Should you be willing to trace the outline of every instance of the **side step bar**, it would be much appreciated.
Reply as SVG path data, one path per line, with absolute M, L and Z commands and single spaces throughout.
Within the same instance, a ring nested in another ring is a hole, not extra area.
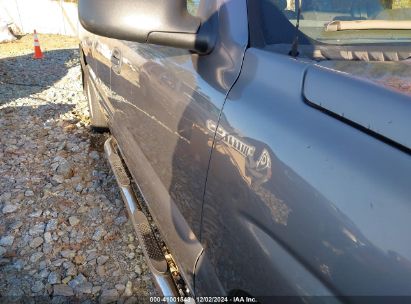
M 113 172 L 115 176 L 123 199 L 125 203 L 142 248 L 148 265 L 152 273 L 159 288 L 164 296 L 173 297 L 179 296 L 179 294 L 169 271 L 168 270 L 168 265 L 163 253 L 156 240 L 146 216 L 140 209 L 138 206 L 137 200 L 131 186 L 131 182 L 127 174 L 120 156 L 117 152 L 113 138 L 111 137 L 104 143 L 104 149 Z

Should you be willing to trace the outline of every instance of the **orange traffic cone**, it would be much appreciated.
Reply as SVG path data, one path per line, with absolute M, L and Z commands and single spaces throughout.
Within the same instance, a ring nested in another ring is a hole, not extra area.
M 33 58 L 36 59 L 41 59 L 43 58 L 43 54 L 41 50 L 37 34 L 36 30 L 34 30 L 34 53 Z

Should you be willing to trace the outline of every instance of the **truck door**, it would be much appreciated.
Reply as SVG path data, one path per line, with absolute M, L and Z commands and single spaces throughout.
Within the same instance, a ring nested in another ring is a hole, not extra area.
M 350 20 L 349 24 L 365 18 L 395 20 L 400 13 L 409 14 L 409 8 L 379 9 L 380 1 L 328 1 L 318 0 L 302 1 L 299 13 L 297 3 L 292 7 L 284 1 L 248 1 L 250 44 L 245 54 L 240 76 L 228 95 L 218 122 L 215 142 L 209 167 L 203 209 L 201 239 L 204 251 L 196 266 L 196 296 L 224 294 L 253 295 L 262 303 L 311 303 L 362 302 L 365 296 L 411 296 L 411 253 L 410 221 L 411 207 L 411 126 L 409 118 L 411 114 L 410 81 L 411 67 L 405 59 L 410 57 L 410 35 L 402 40 L 408 44 L 403 50 L 392 42 L 401 39 L 403 32 L 394 29 L 388 32 L 375 30 L 324 32 L 324 20 Z M 300 15 L 298 57 L 290 56 L 295 46 L 297 15 Z M 345 298 L 333 298 L 334 294 Z
M 188 284 L 192 289 L 193 283 L 192 276 L 197 258 L 201 254 L 200 233 L 204 187 L 216 123 L 226 96 L 239 73 L 243 56 L 248 40 L 248 31 L 246 21 L 246 1 L 234 1 L 217 0 L 195 2 L 192 8 L 197 9 L 199 17 L 215 26 L 216 45 L 210 54 L 201 56 L 185 50 L 123 41 L 118 41 L 111 53 L 119 57 L 112 61 L 111 83 L 112 95 L 109 100 L 114 110 L 112 122 L 112 131 L 118 143 L 130 171 L 140 187 L 148 206 L 162 233 L 164 238 Z
M 104 37 L 100 37 L 96 38 L 93 44 L 93 54 L 95 65 L 95 73 L 97 85 L 99 96 L 101 99 L 101 105 L 104 112 L 110 117 L 112 116 L 113 110 L 110 106 L 110 96 L 112 95 L 110 87 L 111 83 L 110 83 L 112 71 L 113 45 L 115 44 L 116 40 Z

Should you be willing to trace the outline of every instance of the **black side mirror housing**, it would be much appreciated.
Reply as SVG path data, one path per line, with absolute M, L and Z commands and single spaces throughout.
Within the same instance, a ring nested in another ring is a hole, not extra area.
M 124 40 L 155 44 L 180 48 L 187 49 L 200 54 L 206 54 L 210 52 L 213 46 L 212 43 L 215 39 L 210 39 L 209 35 L 214 35 L 209 30 L 205 30 L 208 26 L 200 30 L 201 24 L 200 18 L 193 16 L 188 13 L 186 0 L 79 0 L 78 8 L 79 12 L 79 19 L 83 27 L 87 30 L 98 35 Z

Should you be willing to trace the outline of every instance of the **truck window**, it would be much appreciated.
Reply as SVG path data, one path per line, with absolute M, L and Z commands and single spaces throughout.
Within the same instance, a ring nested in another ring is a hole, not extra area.
M 311 43 L 334 44 L 358 44 L 389 43 L 395 42 L 400 43 L 411 43 L 411 0 L 293 0 L 261 0 L 261 12 L 263 19 L 263 30 L 265 38 L 267 44 L 283 43 L 289 42 L 291 33 L 290 23 L 294 28 L 297 24 L 298 8 L 301 7 L 299 26 L 300 31 Z M 288 27 L 279 23 L 288 21 Z
M 198 9 L 200 2 L 200 0 L 187 0 L 187 9 L 190 14 L 194 16 L 198 15 L 197 14 Z

